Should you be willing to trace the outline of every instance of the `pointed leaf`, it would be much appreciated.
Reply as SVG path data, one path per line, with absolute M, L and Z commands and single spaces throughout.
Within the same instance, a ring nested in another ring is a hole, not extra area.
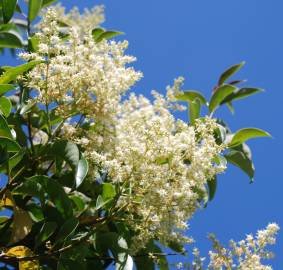
M 97 39 L 101 34 L 105 32 L 102 28 L 96 28 L 92 30 L 92 34 L 95 41 L 97 41 Z
M 242 68 L 245 63 L 246 62 L 241 62 L 241 63 L 234 65 L 230 67 L 225 71 L 224 71 L 220 77 L 218 82 L 218 86 L 222 86 L 228 78 L 229 78 L 239 70 Z
M 67 238 L 68 237 L 75 232 L 76 229 L 79 224 L 79 220 L 73 217 L 69 219 L 68 219 L 62 226 L 56 238 L 55 245 L 66 240 Z
M 215 175 L 215 177 L 211 179 L 208 181 L 207 182 L 209 193 L 209 201 L 212 201 L 215 195 L 217 187 L 217 178 Z
M 250 139 L 258 137 L 271 137 L 271 135 L 265 131 L 260 129 L 254 128 L 245 128 L 236 132 L 233 137 L 230 143 L 230 147 L 239 145 Z
M 15 87 L 13 85 L 9 84 L 0 84 L 0 96 L 1 96 L 6 93 L 14 89 Z
M 22 41 L 19 37 L 19 35 L 16 35 L 13 33 L 0 32 L 0 48 L 10 48 L 14 49 L 23 47 Z
M 13 137 L 7 122 L 5 118 L 0 114 L 0 135 L 1 137 L 5 137 L 8 138 L 13 139 Z
M 102 33 L 94 40 L 97 42 L 99 42 L 105 39 L 110 39 L 119 35 L 125 34 L 123 32 L 115 31 L 106 31 Z
M 43 0 L 42 3 L 42 7 L 46 7 L 57 1 L 58 0 Z
M 43 63 L 43 61 L 39 61 L 32 61 L 22 65 L 14 67 L 11 67 L 4 72 L 0 77 L 0 84 L 5 84 L 9 83 L 17 78 L 18 75 L 20 75 L 29 70 L 38 64 Z
M 209 104 L 209 110 L 210 112 L 214 112 L 219 105 L 220 105 L 223 100 L 237 89 L 237 87 L 230 85 L 225 85 L 223 86 L 219 86 L 221 87 L 217 88 L 212 97 Z

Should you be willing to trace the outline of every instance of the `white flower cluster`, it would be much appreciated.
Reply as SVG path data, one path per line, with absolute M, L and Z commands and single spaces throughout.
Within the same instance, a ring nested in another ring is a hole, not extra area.
M 198 120 L 195 127 L 191 126 L 180 120 L 176 120 L 167 107 L 167 101 L 160 94 L 153 105 L 146 97 L 131 95 L 129 99 L 120 106 L 113 136 L 111 148 L 107 145 L 103 152 L 93 151 L 88 152 L 88 157 L 107 170 L 109 177 L 113 183 L 123 186 L 123 194 L 119 201 L 121 205 L 127 204 L 125 221 L 137 234 L 132 246 L 132 250 L 138 250 L 150 239 L 158 239 L 162 244 L 167 244 L 171 241 L 192 241 L 184 238 L 181 232 L 187 229 L 187 220 L 190 219 L 198 206 L 198 199 L 200 199 L 200 191 L 204 191 L 206 182 L 225 169 L 225 165 L 217 165 L 213 160 L 223 151 L 223 146 L 217 145 L 213 136 L 213 132 L 217 126 L 215 120 L 209 118 Z
M 44 104 L 56 103 L 58 105 L 58 113 L 65 118 L 75 113 L 79 113 L 102 120 L 109 119 L 115 115 L 117 107 L 122 95 L 143 75 L 139 72 L 137 72 L 131 67 L 127 67 L 127 64 L 135 61 L 135 57 L 124 55 L 124 51 L 128 45 L 127 41 L 121 42 L 112 42 L 103 41 L 96 43 L 92 37 L 91 30 L 87 31 L 81 36 L 81 29 L 86 29 L 81 26 L 85 24 L 89 25 L 91 15 L 80 18 L 80 24 L 68 28 L 68 40 L 64 41 L 59 36 L 60 27 L 57 21 L 58 15 L 56 9 L 50 8 L 46 13 L 42 21 L 38 26 L 39 30 L 35 35 L 38 41 L 38 51 L 35 53 L 23 53 L 19 55 L 25 60 L 40 59 L 46 60 L 46 62 L 35 67 L 29 74 L 26 84 L 30 87 L 35 89 L 39 92 L 38 100 Z
M 272 253 L 266 250 L 266 245 L 275 245 L 275 237 L 279 229 L 278 225 L 274 223 L 270 223 L 265 230 L 259 230 L 254 238 L 252 234 L 247 235 L 245 240 L 240 241 L 236 243 L 235 241 L 231 240 L 230 243 L 230 249 L 227 249 L 221 246 L 214 236 L 210 236 L 214 244 L 214 251 L 210 251 L 209 254 L 210 258 L 209 269 L 220 270 L 224 267 L 227 269 L 250 270 L 272 270 L 272 266 L 263 265 L 261 259 L 269 259 L 273 257 Z

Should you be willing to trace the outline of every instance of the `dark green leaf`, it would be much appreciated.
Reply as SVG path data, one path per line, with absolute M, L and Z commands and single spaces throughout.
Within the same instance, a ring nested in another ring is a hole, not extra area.
M 68 237 L 74 233 L 76 229 L 79 224 L 79 220 L 73 217 L 69 219 L 68 219 L 62 226 L 56 238 L 55 245 L 59 243 L 64 242 Z
M 87 175 L 88 171 L 88 164 L 87 160 L 83 157 L 79 160 L 75 175 L 75 179 L 76 187 L 77 188 L 80 186 Z
M 207 181 L 208 188 L 209 192 L 209 199 L 210 201 L 213 200 L 214 197 L 216 192 L 217 186 L 217 178 L 215 175 L 215 177 Z
M 231 103 L 229 102 L 233 101 L 244 98 L 257 93 L 263 92 L 263 89 L 255 88 L 242 88 L 234 92 L 225 98 L 221 103 L 222 104 L 227 103 Z
M 37 16 L 42 6 L 42 0 L 29 0 L 29 1 L 28 18 L 31 23 Z
M 254 175 L 254 170 L 255 172 L 254 166 L 250 158 L 243 152 L 233 150 L 228 153 L 228 154 L 224 155 L 228 162 L 238 167 L 243 171 L 250 177 L 251 181 L 253 181 Z
M 190 90 L 191 91 L 186 91 L 176 96 L 177 100 L 182 101 L 187 101 L 191 102 L 197 98 L 201 101 L 202 104 L 206 104 L 206 100 L 203 95 L 199 92 L 198 91 Z
M 236 132 L 233 137 L 230 143 L 230 147 L 236 146 L 241 144 L 250 139 L 258 137 L 271 137 L 271 135 L 265 131 L 255 128 L 245 128 Z
M 209 104 L 209 110 L 210 112 L 214 112 L 216 109 L 227 96 L 234 92 L 237 88 L 237 87 L 230 85 L 225 85 L 223 86 L 219 86 L 221 87 L 217 88 L 212 97 Z
M 15 80 L 17 77 L 18 76 L 29 70 L 35 66 L 44 62 L 39 60 L 37 61 L 32 61 L 19 66 L 13 67 L 11 67 L 3 73 L 0 77 L 0 84 L 5 84 L 10 83 L 10 82 Z
M 11 101 L 7 98 L 3 96 L 4 97 L 0 97 L 0 113 L 1 113 L 6 117 L 8 117 L 10 115 L 12 107 Z
M 218 82 L 218 86 L 222 86 L 228 78 L 229 78 L 239 70 L 242 68 L 245 63 L 246 62 L 241 62 L 241 63 L 234 65 L 229 68 L 225 71 L 224 71 L 220 77 Z
M 0 136 L 2 137 L 6 137 L 12 139 L 13 139 L 13 137 L 11 133 L 10 129 L 7 122 L 5 118 L 0 114 Z
M 13 16 L 17 3 L 17 0 L 2 0 L 2 8 L 4 23 L 8 23 Z
M 201 107 L 201 103 L 199 99 L 197 98 L 195 98 L 190 104 L 189 113 L 190 111 L 190 121 L 193 126 L 194 124 L 196 119 L 199 118 L 200 114 Z
M 15 87 L 13 85 L 9 84 L 1 84 L 0 87 L 0 96 L 14 89 Z
M 94 40 L 97 42 L 99 42 L 105 39 L 110 39 L 116 37 L 116 36 L 124 34 L 123 32 L 113 31 L 106 31 L 102 33 Z
M 4 148 L 6 147 L 8 152 L 15 153 L 15 152 L 19 152 L 21 149 L 21 148 L 17 142 L 16 142 L 12 139 L 5 137 L 0 137 L 0 145 L 3 149 Z M 0 115 L 0 133 L 1 131 L 1 117 Z
M 26 209 L 32 220 L 37 223 L 38 222 L 42 221 L 43 220 L 44 220 L 43 210 L 41 206 L 37 204 L 33 203 L 26 205 Z
M 43 243 L 56 231 L 57 225 L 55 222 L 48 222 L 44 223 L 37 237 L 36 238 L 36 243 L 35 247 L 37 247 L 41 245 Z
M 55 142 L 51 149 L 51 154 L 52 154 L 57 158 L 59 157 L 67 162 L 74 171 L 77 169 L 80 157 L 79 149 L 78 149 L 77 145 L 72 142 L 64 140 L 60 140 Z
M 46 7 L 57 1 L 58 0 L 43 0 L 42 3 L 42 7 Z
M 19 37 L 19 35 L 15 35 L 14 33 L 8 33 L 0 32 L 0 48 L 12 48 L 16 49 L 17 48 L 21 48 L 23 46 L 22 41 Z

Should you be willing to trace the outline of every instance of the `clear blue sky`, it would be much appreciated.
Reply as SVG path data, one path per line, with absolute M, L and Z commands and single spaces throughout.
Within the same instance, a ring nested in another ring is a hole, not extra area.
M 247 176 L 231 166 L 227 172 L 220 178 L 216 197 L 206 210 L 197 213 L 191 222 L 191 231 L 204 255 L 210 245 L 206 238 L 207 232 L 214 232 L 225 243 L 231 238 L 240 239 L 248 233 L 264 227 L 273 220 L 283 227 L 283 205 L 282 148 L 283 140 L 281 134 L 283 132 L 281 116 L 283 116 L 283 89 L 282 85 L 283 73 L 283 18 L 282 14 L 283 6 L 282 0 L 265 1 L 261 0 L 177 0 L 145 0 L 141 1 L 125 0 L 108 0 L 92 1 L 62 0 L 63 5 L 68 6 L 91 7 L 97 4 L 104 4 L 106 8 L 106 28 L 124 31 L 130 44 L 129 53 L 137 56 L 138 62 L 134 65 L 144 73 L 144 77 L 134 90 L 149 96 L 151 89 L 165 91 L 165 86 L 171 83 L 175 77 L 181 75 L 186 78 L 185 89 L 200 89 L 208 96 L 221 71 L 228 66 L 244 60 L 248 63 L 240 74 L 239 78 L 247 78 L 250 86 L 263 87 L 266 91 L 247 100 L 240 101 L 235 105 L 236 113 L 233 117 L 225 108 L 219 115 L 227 120 L 234 131 L 242 127 L 255 126 L 265 129 L 273 135 L 273 139 L 261 139 L 249 142 L 253 151 L 256 173 L 254 184 L 250 184 Z M 275 269 L 283 269 L 283 238 L 281 233 L 278 238 L 278 243 L 274 250 L 278 257 L 271 263 Z M 1 64 L 13 64 L 2 59 Z

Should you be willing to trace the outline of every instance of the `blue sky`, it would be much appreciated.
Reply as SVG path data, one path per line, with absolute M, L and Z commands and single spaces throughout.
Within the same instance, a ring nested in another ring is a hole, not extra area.
M 101 4 L 106 6 L 106 28 L 120 30 L 126 33 L 125 37 L 130 43 L 129 53 L 139 58 L 134 67 L 144 72 L 144 77 L 137 85 L 134 90 L 149 96 L 152 88 L 164 92 L 166 85 L 171 84 L 174 78 L 181 75 L 187 79 L 184 88 L 201 90 L 208 97 L 220 73 L 228 66 L 245 60 L 247 64 L 237 77 L 248 79 L 248 85 L 264 88 L 264 93 L 239 102 L 235 106 L 236 112 L 233 117 L 225 107 L 217 115 L 227 120 L 233 130 L 251 126 L 263 128 L 273 135 L 273 139 L 259 139 L 250 143 L 256 168 L 255 183 L 250 185 L 247 176 L 231 166 L 220 178 L 216 197 L 206 210 L 197 213 L 191 222 L 191 232 L 204 255 L 210 245 L 206 237 L 208 232 L 213 232 L 225 243 L 231 238 L 240 239 L 248 233 L 264 227 L 273 220 L 283 227 L 283 218 L 282 209 L 283 201 L 282 155 L 282 126 L 280 118 L 283 114 L 282 100 L 283 100 L 282 78 L 283 48 L 282 17 L 283 2 L 279 0 L 268 1 L 260 0 L 213 0 L 208 1 L 200 0 L 146 0 L 142 1 L 124 0 L 79 1 L 73 0 L 62 0 L 63 6 L 70 7 L 76 5 L 81 8 Z M 278 238 L 278 243 L 274 250 L 278 257 L 271 263 L 275 269 L 283 269 L 282 254 L 283 238 L 281 233 Z M 0 61 L 0 65 L 13 64 L 8 57 Z

